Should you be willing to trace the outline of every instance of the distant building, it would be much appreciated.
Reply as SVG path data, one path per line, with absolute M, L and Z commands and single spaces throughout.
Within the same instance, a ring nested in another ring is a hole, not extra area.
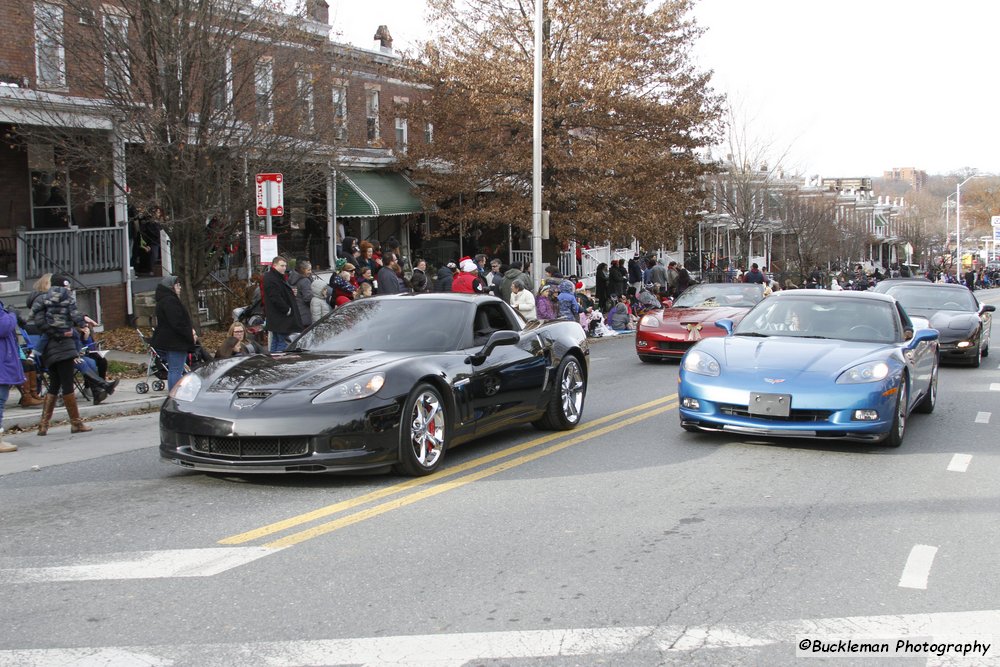
M 911 167 L 904 168 L 894 168 L 888 171 L 884 171 L 883 176 L 884 180 L 905 182 L 910 184 L 915 191 L 921 191 L 925 185 L 927 180 L 927 172 Z

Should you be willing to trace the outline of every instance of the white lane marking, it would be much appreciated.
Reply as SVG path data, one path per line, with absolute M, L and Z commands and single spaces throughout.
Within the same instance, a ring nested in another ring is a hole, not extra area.
M 955 454 L 952 458 L 947 468 L 947 471 L 958 472 L 966 472 L 973 456 L 966 454 Z
M 923 545 L 915 545 L 911 550 L 898 585 L 899 587 L 921 589 L 926 589 L 929 575 L 938 547 Z
M 0 584 L 103 580 L 164 578 L 175 577 L 209 577 L 250 562 L 281 550 L 262 547 L 219 547 L 215 548 L 134 552 L 89 556 L 68 564 L 45 567 L 0 568 Z
M 990 386 L 990 391 L 1000 391 L 1000 383 L 991 383 Z
M 980 424 L 989 424 L 991 416 L 991 412 L 977 412 L 975 423 Z
M 1000 626 L 1000 610 L 793 620 L 705 626 L 652 626 L 542 630 L 241 643 L 8 650 L 0 650 L 0 667 L 48 667 L 52 665 L 97 666 L 149 666 L 195 664 L 201 667 L 227 667 L 238 662 L 243 667 L 263 667 L 362 664 L 372 667 L 406 666 L 410 665 L 454 667 L 473 661 L 570 656 L 606 656 L 728 648 L 748 648 L 778 644 L 792 644 L 798 635 L 817 637 L 919 637 L 923 640 L 993 637 Z

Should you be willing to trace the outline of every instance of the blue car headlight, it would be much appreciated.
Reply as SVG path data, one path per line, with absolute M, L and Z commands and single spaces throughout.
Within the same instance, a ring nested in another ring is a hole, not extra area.
M 188 373 L 179 380 L 169 392 L 170 397 L 178 401 L 193 401 L 198 394 L 202 385 L 202 380 L 196 373 Z
M 323 391 L 312 400 L 314 404 L 339 402 L 364 398 L 371 396 L 378 392 L 385 383 L 385 373 L 377 372 L 357 376 L 346 381 L 334 385 Z
M 885 379 L 889 373 L 889 365 L 882 361 L 872 361 L 857 365 L 843 372 L 837 379 L 837 384 L 854 384 L 876 382 Z
M 710 376 L 719 376 L 721 371 L 720 365 L 716 359 L 709 354 L 696 350 L 691 350 L 684 356 L 682 364 L 684 370 L 693 373 Z

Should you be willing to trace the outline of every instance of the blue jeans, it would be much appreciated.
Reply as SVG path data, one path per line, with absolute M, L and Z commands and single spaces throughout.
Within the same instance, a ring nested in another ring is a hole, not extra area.
M 11 386 L 12 385 L 0 384 L 0 430 L 2 430 L 3 417 L 4 413 L 4 406 L 9 397 Z
M 167 386 L 169 392 L 184 374 L 184 368 L 187 358 L 187 352 L 183 351 L 166 351 L 161 354 L 165 358 L 168 368 L 168 373 Z
M 271 332 L 270 352 L 283 352 L 289 345 L 288 335 L 279 333 Z

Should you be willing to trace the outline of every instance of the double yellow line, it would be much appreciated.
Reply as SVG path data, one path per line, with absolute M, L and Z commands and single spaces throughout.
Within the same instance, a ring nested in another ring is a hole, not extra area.
M 430 476 L 412 479 L 350 499 L 219 540 L 220 545 L 238 545 L 261 539 L 394 495 L 425 487 L 402 497 L 312 527 L 263 544 L 268 548 L 282 548 L 298 544 L 305 541 L 461 487 L 543 457 L 569 447 L 659 415 L 676 407 L 676 393 L 665 397 L 590 421 L 574 431 L 553 433 L 440 471 Z M 455 479 L 441 481 L 508 457 L 513 458 Z M 556 444 L 521 456 L 516 455 L 568 436 L 572 437 Z

